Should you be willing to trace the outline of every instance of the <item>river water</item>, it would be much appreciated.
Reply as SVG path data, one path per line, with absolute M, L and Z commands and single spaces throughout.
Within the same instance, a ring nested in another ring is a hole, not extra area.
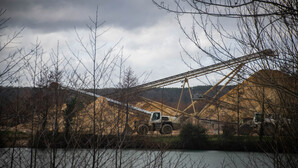
M 238 168 L 245 167 L 252 167 L 269 168 L 274 167 L 282 161 L 290 162 L 286 164 L 297 164 L 297 155 L 290 155 L 295 162 L 291 163 L 293 161 L 285 161 L 288 159 L 288 155 L 284 155 L 276 157 L 272 154 L 259 153 L 255 152 L 250 153 L 246 152 L 209 151 L 196 151 L 174 150 L 167 151 L 153 150 L 129 150 L 101 149 L 96 151 L 95 160 L 97 167 L 121 167 L 146 167 L 208 167 L 212 168 L 221 167 L 234 167 Z M 41 149 L 17 148 L 14 149 L 10 148 L 2 148 L 0 151 L 0 167 L 29 167 L 32 163 L 38 167 L 50 167 L 53 163 L 53 154 L 56 153 L 55 158 L 55 166 L 60 167 L 92 167 L 94 152 L 92 149 L 76 149 L 70 150 L 58 149 L 55 153 L 52 149 L 39 150 Z

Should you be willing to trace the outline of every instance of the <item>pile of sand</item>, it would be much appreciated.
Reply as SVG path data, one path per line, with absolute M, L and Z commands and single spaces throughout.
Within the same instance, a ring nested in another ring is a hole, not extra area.
M 124 131 L 126 120 L 126 112 L 125 108 L 119 108 L 115 106 L 109 105 L 108 101 L 103 97 L 99 97 L 101 98 L 96 99 L 95 103 L 85 104 L 84 107 L 79 110 L 76 107 L 73 111 L 74 115 L 71 122 L 71 126 L 70 130 L 74 132 L 80 133 L 91 134 L 93 133 L 94 125 L 95 123 L 95 130 L 96 134 L 100 134 L 104 135 L 121 133 Z M 51 108 L 48 113 L 46 123 L 45 130 L 52 131 L 55 127 L 55 122 L 57 117 L 58 127 L 58 132 L 63 132 L 65 129 L 65 119 L 64 110 L 68 107 L 64 103 L 58 110 L 56 114 L 56 108 Z M 17 127 L 12 127 L 8 129 L 13 131 L 17 128 L 20 132 L 31 132 L 33 123 L 33 131 L 41 130 L 43 122 L 43 116 L 39 115 L 35 115 L 33 121 L 17 125 Z M 129 111 L 128 118 L 128 123 L 129 127 L 133 129 L 135 120 L 145 119 L 149 119 L 149 115 L 144 116 L 143 114 L 136 114 Z M 93 112 L 95 108 L 95 113 Z
M 88 105 L 76 115 L 76 116 L 74 120 L 74 124 L 76 127 L 75 129 L 80 132 L 91 133 L 92 133 L 94 124 L 95 122 L 95 127 L 96 133 L 105 134 L 117 134 L 118 130 L 119 130 L 120 134 L 124 130 L 126 121 L 126 113 L 125 108 L 118 108 L 114 106 L 111 106 L 104 97 L 99 97 L 95 102 L 95 115 L 94 112 L 94 103 L 92 103 Z M 134 126 L 134 121 L 138 119 L 138 115 L 135 114 L 131 112 L 129 112 L 128 119 L 128 124 L 132 129 Z
M 255 113 L 262 113 L 263 109 L 265 114 L 276 114 L 285 116 L 296 111 L 297 110 L 298 104 L 298 100 L 296 96 L 298 91 L 298 81 L 295 81 L 295 79 L 279 71 L 271 70 L 261 70 L 253 75 L 223 96 L 218 101 L 201 112 L 200 118 L 206 118 L 216 120 L 218 119 L 218 113 L 219 115 L 219 120 L 227 122 L 237 122 L 237 110 L 239 106 L 239 118 L 252 118 Z
M 145 110 L 153 112 L 155 111 L 159 111 L 163 114 L 161 115 L 166 115 L 173 116 L 177 115 L 177 110 L 174 108 L 166 105 L 159 102 L 144 98 L 143 97 L 143 101 L 139 101 L 139 102 L 135 104 L 135 106 Z

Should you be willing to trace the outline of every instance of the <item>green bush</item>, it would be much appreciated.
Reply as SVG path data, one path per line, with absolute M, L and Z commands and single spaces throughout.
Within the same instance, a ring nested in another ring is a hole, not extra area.
M 206 129 L 200 125 L 193 125 L 189 123 L 185 125 L 181 128 L 180 135 L 179 134 L 180 139 L 184 145 L 185 148 L 192 149 L 203 149 L 208 143 L 208 137 L 206 133 Z
M 223 137 L 226 138 L 232 137 L 236 132 L 236 130 L 234 126 L 232 125 L 226 124 L 222 127 L 223 133 Z

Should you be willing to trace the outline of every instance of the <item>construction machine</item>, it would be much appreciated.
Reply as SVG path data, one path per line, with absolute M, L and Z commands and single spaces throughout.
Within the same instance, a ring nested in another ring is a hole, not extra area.
M 171 116 L 162 116 L 161 112 L 157 111 L 158 112 L 152 112 L 150 118 L 149 122 L 135 121 L 135 129 L 139 135 L 145 135 L 150 131 L 159 131 L 161 135 L 162 134 L 171 134 L 173 130 L 177 130 L 181 128 L 180 118 L 179 117 Z
M 261 126 L 263 126 L 263 135 L 270 136 L 275 135 L 273 134 L 277 131 L 280 131 L 286 128 L 291 124 L 291 120 L 289 119 L 284 118 L 280 117 L 276 117 L 276 116 L 271 114 L 266 117 L 264 117 L 264 114 L 260 113 L 254 113 L 254 115 L 252 119 L 247 118 L 243 120 L 242 121 L 239 127 L 239 131 L 240 135 L 248 135 L 256 133 L 260 135 Z M 287 132 L 282 132 L 285 133 Z

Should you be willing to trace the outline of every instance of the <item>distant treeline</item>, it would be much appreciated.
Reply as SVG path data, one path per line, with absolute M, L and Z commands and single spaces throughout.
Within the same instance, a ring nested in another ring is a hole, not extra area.
M 182 88 L 157 88 L 144 92 L 140 94 L 139 95 L 152 100 L 160 102 L 173 107 L 176 107 L 179 100 Z M 191 87 L 191 91 L 194 99 L 202 95 L 212 87 L 213 86 L 197 86 L 195 87 Z M 181 101 L 181 106 L 182 108 L 191 103 L 191 101 L 188 88 L 185 88 L 183 92 L 182 98 Z M 108 88 L 104 89 L 98 89 L 96 92 L 97 94 L 109 97 L 111 95 L 117 91 L 113 88 Z M 233 85 L 229 85 L 231 86 L 226 86 L 219 95 L 218 98 L 222 96 L 231 90 L 236 86 Z M 219 91 L 222 86 L 217 86 L 206 96 L 208 97 L 212 97 Z M 87 89 L 87 91 L 93 91 L 88 89 Z

